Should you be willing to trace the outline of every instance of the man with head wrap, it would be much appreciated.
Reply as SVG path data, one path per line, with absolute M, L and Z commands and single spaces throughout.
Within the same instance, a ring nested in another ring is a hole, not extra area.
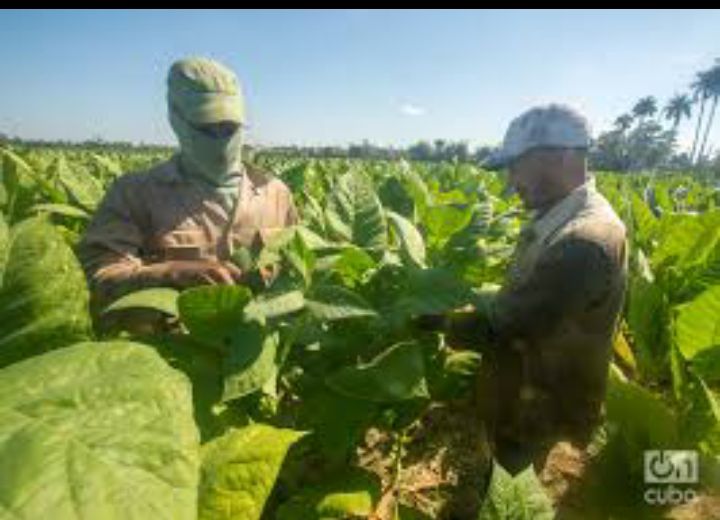
M 169 71 L 167 96 L 170 123 L 180 144 L 180 151 L 169 160 L 146 171 L 126 174 L 116 180 L 100 205 L 80 245 L 80 257 L 89 280 L 95 309 L 124 294 L 143 287 L 168 286 L 182 288 L 202 284 L 232 284 L 241 280 L 243 273 L 229 261 L 235 247 L 261 243 L 278 230 L 295 223 L 297 219 L 290 192 L 282 182 L 242 161 L 245 114 L 242 93 L 235 74 L 218 62 L 203 58 L 188 58 L 174 63 Z

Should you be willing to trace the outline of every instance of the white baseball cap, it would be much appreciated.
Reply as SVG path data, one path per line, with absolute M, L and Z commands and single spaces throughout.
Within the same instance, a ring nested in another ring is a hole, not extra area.
M 530 109 L 512 121 L 505 135 L 501 149 L 490 157 L 484 165 L 491 167 L 502 167 L 529 151 L 537 148 L 588 149 L 591 141 L 591 131 L 587 119 L 571 107 L 558 104 L 551 104 Z

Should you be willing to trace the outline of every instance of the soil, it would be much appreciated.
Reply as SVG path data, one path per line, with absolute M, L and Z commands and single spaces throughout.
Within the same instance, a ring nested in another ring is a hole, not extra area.
M 402 504 L 422 512 L 430 518 L 444 520 L 463 520 L 477 517 L 484 489 L 486 488 L 491 466 L 491 455 L 485 432 L 470 404 L 464 402 L 445 405 L 431 409 L 408 431 L 402 457 L 402 467 L 398 474 L 394 463 L 397 443 L 395 435 L 375 429 L 369 430 L 358 453 L 359 462 L 362 467 L 378 475 L 382 483 L 383 496 L 373 518 L 377 520 L 392 519 L 396 504 Z
M 382 483 L 383 495 L 371 520 L 393 520 L 398 503 L 409 506 L 433 519 L 446 520 L 469 520 L 477 518 L 490 473 L 492 457 L 486 433 L 468 403 L 457 403 L 432 409 L 408 432 L 402 458 L 402 467 L 398 475 L 394 462 L 397 443 L 394 434 L 374 429 L 369 430 L 358 453 L 360 466 L 378 475 Z M 600 447 L 592 444 L 586 448 L 577 447 L 568 442 L 559 442 L 550 450 L 545 459 L 536 461 L 535 465 L 539 478 L 556 509 L 558 520 L 608 520 L 603 516 L 593 512 L 585 494 L 593 477 L 593 463 Z M 695 500 L 662 513 L 657 517 L 673 520 L 720 520 L 720 495 L 701 494 Z

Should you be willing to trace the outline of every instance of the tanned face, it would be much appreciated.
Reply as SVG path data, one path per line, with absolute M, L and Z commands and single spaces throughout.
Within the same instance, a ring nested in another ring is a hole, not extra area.
M 543 210 L 548 208 L 564 197 L 586 180 L 585 151 L 566 149 L 536 149 L 528 152 L 513 161 L 509 166 L 509 181 L 520 197 L 527 209 L 534 210 Z

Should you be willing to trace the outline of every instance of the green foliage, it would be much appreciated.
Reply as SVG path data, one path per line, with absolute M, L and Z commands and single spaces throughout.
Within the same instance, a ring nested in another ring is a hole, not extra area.
M 288 449 L 301 437 L 304 433 L 291 430 L 274 428 L 263 424 L 255 424 L 241 429 L 231 429 L 224 435 L 203 446 L 200 478 L 198 516 L 198 520 L 260 520 L 265 503 L 273 487 Z
M 532 465 L 513 477 L 496 462 L 492 471 L 491 481 L 477 520 L 550 520 L 555 517 L 553 508 L 538 479 Z
M 58 231 L 46 221 L 37 218 L 24 221 L 13 227 L 6 242 L 5 262 L 0 290 L 0 367 L 22 359 L 88 338 L 90 334 L 90 320 L 88 310 L 88 294 L 83 273 L 72 251 Z
M 245 307 L 251 300 L 252 294 L 247 288 L 240 286 L 224 286 L 216 287 L 207 286 L 189 289 L 183 292 L 178 299 L 177 304 L 181 320 L 194 337 L 218 348 L 242 348 L 241 341 L 236 336 L 238 327 L 238 323 L 241 319 Z
M 333 321 L 346 319 L 363 317 L 368 318 L 376 318 L 378 313 L 359 295 L 351 290 L 342 286 L 328 285 L 322 285 L 314 288 L 312 292 L 305 300 L 305 305 L 311 316 L 320 321 Z
M 337 238 L 353 243 L 360 247 L 372 250 L 382 250 L 387 244 L 387 226 L 380 202 L 370 181 L 359 173 L 353 172 L 348 172 L 337 179 L 330 196 L 329 205 L 326 211 L 327 224 Z
M 123 297 L 115 301 L 104 310 L 104 312 L 116 312 L 131 309 L 147 309 L 159 311 L 173 317 L 179 317 L 178 305 L 177 302 L 179 294 L 177 290 L 170 288 L 151 288 L 134 292 Z
M 693 300 L 677 308 L 676 331 L 676 338 L 680 351 L 686 359 L 690 360 L 707 350 L 720 347 L 720 284 L 709 289 Z
M 338 392 L 349 397 L 378 402 L 390 402 L 429 397 L 425 375 L 424 359 L 420 344 L 415 343 L 402 343 L 391 347 L 367 364 L 344 368 L 335 373 L 329 375 L 326 380 L 329 387 Z
M 19 362 L 0 371 L 0 466 L 4 467 L 0 479 L 0 518 L 44 518 L 52 506 L 52 518 L 74 520 L 94 518 L 191 520 L 195 518 L 198 474 L 198 435 L 193 419 L 189 384 L 182 375 L 168 367 L 152 349 L 138 344 L 117 341 L 105 343 L 82 343 Z
M 132 495 L 136 501 L 106 501 L 103 507 L 116 508 L 105 516 L 129 518 L 156 499 L 165 505 L 149 516 L 178 518 L 325 518 L 364 517 L 376 510 L 380 494 L 376 477 L 357 473 L 359 448 L 371 431 L 380 431 L 393 445 L 398 484 L 407 455 L 405 443 L 423 437 L 427 412 L 472 397 L 483 357 L 452 337 L 417 330 L 415 318 L 428 314 L 460 316 L 474 305 L 473 315 L 485 317 L 507 266 L 525 216 L 516 197 L 507 196 L 504 174 L 491 174 L 469 164 L 330 160 L 266 156 L 262 161 L 289 185 L 301 215 L 300 224 L 276 234 L 268 243 L 236 248 L 232 259 L 246 274 L 246 285 L 197 287 L 180 292 L 159 288 L 127 295 L 109 306 L 107 313 L 139 308 L 164 312 L 172 332 L 143 337 L 144 347 L 92 344 L 93 353 L 129 349 L 138 360 L 129 368 L 106 360 L 76 364 L 72 379 L 57 360 L 89 332 L 86 283 L 69 246 L 81 235 L 105 188 L 124 171 L 141 169 L 167 156 L 149 153 L 2 149 L 0 155 L 0 365 L 0 382 L 19 367 L 45 363 L 41 376 L 25 375 L 20 394 L 91 380 L 102 400 L 96 404 L 101 414 L 122 408 L 122 413 L 106 425 L 118 439 L 136 435 L 135 447 L 149 460 L 136 472 L 139 483 L 160 466 L 170 473 L 198 450 L 197 440 L 183 444 L 183 459 L 148 452 L 176 448 L 194 422 L 204 441 L 202 469 L 188 470 L 172 505 L 157 490 L 177 481 L 160 478 Z M 619 518 L 630 516 L 642 482 L 642 449 L 697 448 L 710 468 L 719 451 L 717 386 L 720 370 L 717 317 L 720 313 L 720 216 L 716 191 L 703 180 L 685 175 L 622 175 L 602 173 L 597 182 L 628 226 L 630 245 L 629 289 L 622 322 L 633 379 L 613 370 L 609 379 L 605 441 L 599 448 L 604 492 L 595 507 Z M 496 465 L 480 518 L 541 518 L 553 514 L 531 469 L 513 478 Z M 77 445 L 64 440 L 36 447 L 33 440 L 21 445 L 4 436 L 0 453 L 16 471 L 2 476 L 1 494 L 22 480 L 43 478 L 38 497 L 66 477 L 61 471 L 27 473 L 24 467 L 39 468 L 35 450 Z M 31 419 L 56 427 L 58 414 L 94 408 L 91 400 L 64 390 L 34 403 L 24 402 L 3 425 L 11 433 Z M 653 143 L 636 141 L 642 136 L 663 137 L 646 125 L 612 145 L 633 142 L 649 153 L 636 159 L 649 164 L 658 158 Z M 99 494 L 107 485 L 102 473 L 78 492 Z M 154 405 L 168 421 L 141 423 Z M 193 408 L 175 391 L 190 381 Z M 418 518 L 420 514 L 400 505 L 395 518 Z M 301 431 L 309 432 L 286 461 L 286 453 Z M 128 471 L 139 461 L 134 455 L 122 461 Z M 16 498 L 3 495 L 0 517 L 4 509 Z M 146 401 L 138 398 L 141 386 L 149 391 Z M 86 474 L 105 470 L 97 463 Z M 22 435 L 45 431 L 35 426 Z M 61 431 L 85 436 L 71 427 Z M 168 398 L 177 406 L 166 412 Z M 6 413 L 0 390 L 0 413 Z M 125 383 L 131 396 L 118 390 Z
M 277 514 L 277 520 L 314 520 L 322 518 L 328 520 L 341 520 L 349 518 L 366 518 L 371 515 L 380 496 L 380 487 L 376 479 L 365 473 L 354 471 L 347 474 L 334 476 L 331 482 L 304 489 L 279 508 Z

